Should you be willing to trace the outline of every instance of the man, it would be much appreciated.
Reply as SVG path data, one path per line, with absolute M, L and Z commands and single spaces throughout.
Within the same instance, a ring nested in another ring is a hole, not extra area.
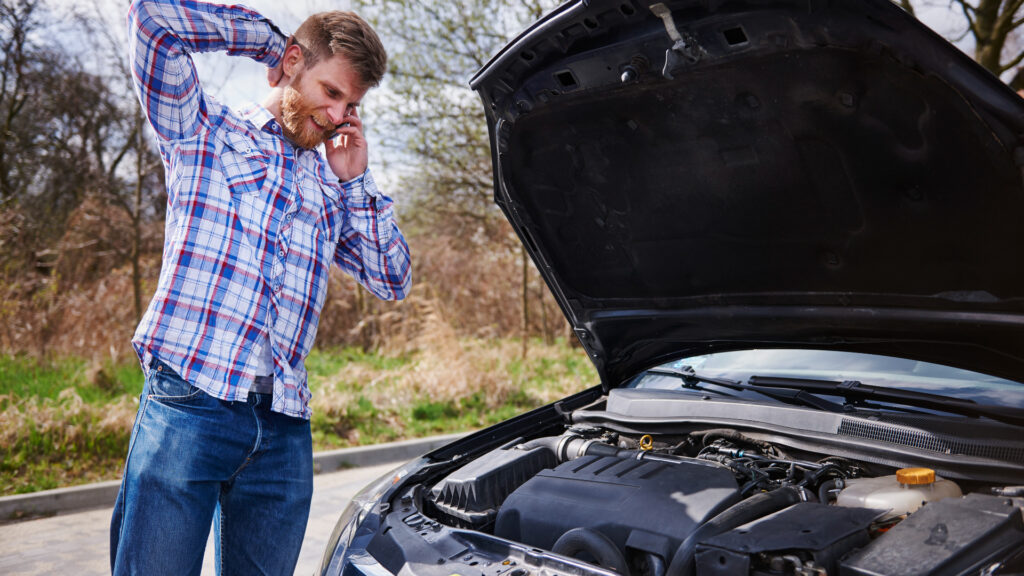
M 357 107 L 367 90 L 381 81 L 387 57 L 375 32 L 353 13 L 331 12 L 313 15 L 289 38 L 262 16 L 241 6 L 222 6 L 187 0 L 134 0 L 128 14 L 131 63 L 140 100 L 155 131 L 166 170 L 168 197 L 163 263 L 157 291 L 132 340 L 147 375 L 111 526 L 111 559 L 113 574 L 199 574 L 212 519 L 216 535 L 219 574 L 292 574 L 304 534 L 312 488 L 309 392 L 304 361 L 313 343 L 333 261 L 381 299 L 403 299 L 410 285 L 409 250 L 393 218 L 392 201 L 379 193 L 367 168 L 367 145 Z M 249 57 L 267 65 L 271 91 L 263 103 L 235 112 L 204 94 L 189 53 L 216 50 Z

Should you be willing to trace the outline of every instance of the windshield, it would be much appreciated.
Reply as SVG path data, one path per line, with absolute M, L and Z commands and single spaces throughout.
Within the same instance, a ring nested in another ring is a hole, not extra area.
M 804 378 L 837 381 L 857 381 L 867 385 L 931 393 L 987 404 L 1024 408 L 1024 384 L 971 371 L 930 363 L 893 357 L 847 352 L 816 350 L 767 349 L 726 352 L 683 358 L 660 366 L 671 371 L 689 367 L 702 376 L 745 381 L 752 376 Z M 629 387 L 640 388 L 681 389 L 679 378 L 667 373 L 645 372 L 634 378 Z M 737 396 L 754 399 L 758 396 L 743 392 L 731 392 Z

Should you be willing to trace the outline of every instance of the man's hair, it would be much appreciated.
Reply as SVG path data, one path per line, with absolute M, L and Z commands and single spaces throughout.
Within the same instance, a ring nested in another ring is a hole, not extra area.
M 376 87 L 386 72 L 387 55 L 382 43 L 372 27 L 355 13 L 344 11 L 329 11 L 314 14 L 305 20 L 294 34 L 295 40 L 301 47 L 306 68 L 311 68 L 323 59 L 336 55 L 341 55 L 356 72 L 364 88 Z

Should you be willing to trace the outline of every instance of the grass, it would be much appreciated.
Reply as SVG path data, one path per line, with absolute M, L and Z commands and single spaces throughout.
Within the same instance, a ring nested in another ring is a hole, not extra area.
M 81 358 L 69 357 L 51 361 L 22 356 L 0 356 L 0 397 L 29 398 L 56 400 L 69 389 L 73 389 L 88 404 L 100 404 L 116 400 L 126 394 L 137 396 L 142 390 L 143 378 L 136 361 L 116 363 L 110 362 L 101 364 L 91 363 Z
M 410 355 L 390 357 L 386 360 L 363 358 L 337 365 L 338 371 L 310 372 L 313 414 L 311 424 L 315 449 L 324 449 L 476 429 L 497 423 L 529 409 L 545 404 L 596 383 L 596 373 L 584 354 L 563 341 L 547 344 L 537 340 L 530 343 L 530 351 L 525 361 L 520 358 L 521 341 L 512 339 L 487 340 L 459 339 L 443 329 L 432 333 L 430 347 Z M 332 358 L 343 356 L 345 352 L 334 352 Z
M 596 374 L 583 352 L 561 341 L 550 344 L 531 340 L 528 358 L 521 360 L 519 339 L 458 339 L 445 325 L 426 329 L 423 342 L 409 349 L 374 354 L 351 348 L 313 352 L 307 360 L 313 411 L 311 422 L 315 450 L 377 443 L 480 428 L 503 420 L 596 383 Z M 0 356 L 0 495 L 10 495 L 119 477 L 142 385 L 142 374 L 134 360 L 96 364 L 72 356 L 49 361 Z

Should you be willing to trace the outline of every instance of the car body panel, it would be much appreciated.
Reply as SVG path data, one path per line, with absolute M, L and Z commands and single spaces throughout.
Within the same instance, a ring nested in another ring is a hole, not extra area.
M 802 346 L 894 354 L 960 364 L 1018 380 L 1024 376 L 1024 268 L 1015 264 L 1024 260 L 1024 182 L 1021 175 L 1024 100 L 944 40 L 888 1 L 666 3 L 678 42 L 652 7 L 641 4 L 596 0 L 566 4 L 522 34 L 476 75 L 471 83 L 484 101 L 491 138 L 496 200 L 520 236 L 608 387 L 618 385 L 637 371 L 676 356 L 750 347 Z
M 342 516 L 321 568 L 323 576 L 623 576 L 1016 574 L 1024 573 L 1024 314 L 1024 183 L 1024 99 L 888 0 L 718 0 L 641 3 L 629 0 L 580 0 L 563 4 L 513 41 L 471 80 L 486 106 L 496 198 L 599 372 L 600 385 L 467 436 L 411 462 L 385 492 L 355 502 Z

